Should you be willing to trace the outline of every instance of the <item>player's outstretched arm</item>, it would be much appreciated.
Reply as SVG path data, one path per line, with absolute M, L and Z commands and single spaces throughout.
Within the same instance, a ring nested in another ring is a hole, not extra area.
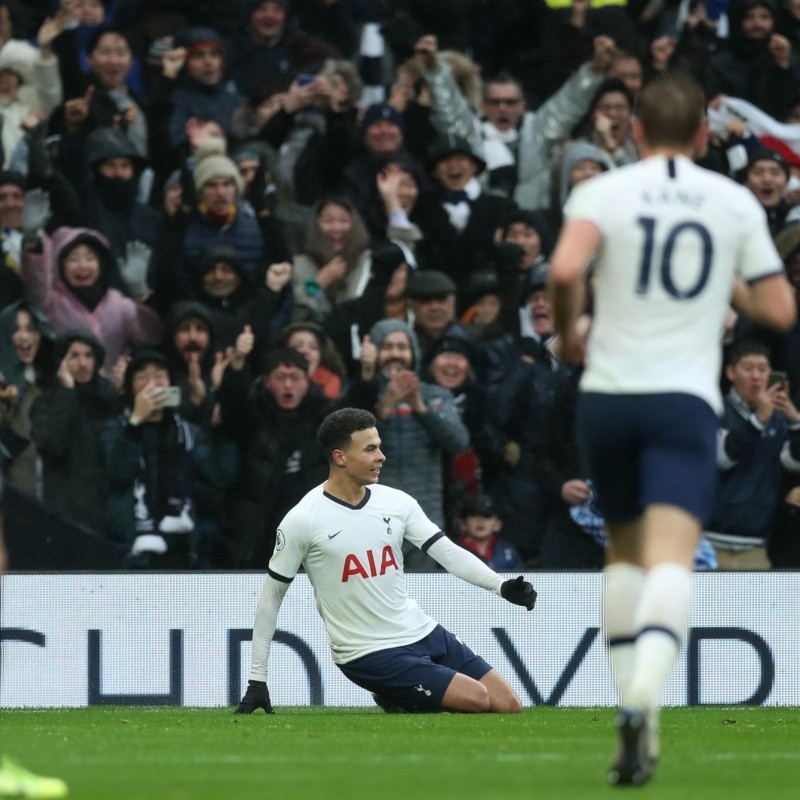
M 524 580 L 523 576 L 521 575 L 515 579 L 505 580 L 501 586 L 501 594 L 504 599 L 511 603 L 523 606 L 529 611 L 533 609 L 537 597 L 537 593 L 530 582 Z
M 525 581 L 522 576 L 512 580 L 505 580 L 476 556 L 449 540 L 446 536 L 442 536 L 429 547 L 427 553 L 450 573 L 474 585 L 482 587 L 499 595 L 510 602 L 524 606 L 529 610 L 533 609 L 537 593 L 529 582 Z
M 250 714 L 258 709 L 262 709 L 268 714 L 274 714 L 266 682 L 249 680 L 247 689 L 234 714 Z

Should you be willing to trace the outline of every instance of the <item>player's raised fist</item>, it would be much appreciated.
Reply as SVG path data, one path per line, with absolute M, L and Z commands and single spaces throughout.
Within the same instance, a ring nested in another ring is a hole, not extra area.
M 501 586 L 501 594 L 503 598 L 512 603 L 526 607 L 529 611 L 533 609 L 537 597 L 537 593 L 530 582 L 525 581 L 522 574 L 515 579 L 511 579 L 504 582 Z
M 265 682 L 249 680 L 246 692 L 236 709 L 234 714 L 250 714 L 261 707 L 267 714 L 275 714 L 274 709 L 272 707 L 267 686 Z

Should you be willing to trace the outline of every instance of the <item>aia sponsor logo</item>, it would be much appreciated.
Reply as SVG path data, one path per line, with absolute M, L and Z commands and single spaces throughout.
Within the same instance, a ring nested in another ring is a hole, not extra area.
M 367 550 L 366 554 L 362 556 L 352 553 L 345 556 L 342 578 L 342 582 L 347 582 L 352 577 L 359 577 L 366 579 L 381 576 L 391 569 L 399 570 L 399 566 L 396 560 L 395 555 L 390 545 L 385 545 L 379 556 L 374 550 Z

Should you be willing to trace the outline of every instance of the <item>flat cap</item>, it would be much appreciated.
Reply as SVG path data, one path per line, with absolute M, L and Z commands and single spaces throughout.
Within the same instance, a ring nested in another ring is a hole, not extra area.
M 407 291 L 408 297 L 414 299 L 430 299 L 456 293 L 457 287 L 453 280 L 445 273 L 437 270 L 417 270 L 408 278 Z

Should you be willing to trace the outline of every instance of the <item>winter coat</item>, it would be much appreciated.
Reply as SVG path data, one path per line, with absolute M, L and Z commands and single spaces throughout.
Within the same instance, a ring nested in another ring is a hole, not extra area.
M 242 449 L 241 473 L 237 485 L 234 514 L 235 524 L 230 544 L 232 562 L 241 567 L 266 567 L 274 545 L 277 526 L 284 514 L 308 491 L 327 477 L 328 467 L 325 457 L 316 439 L 316 432 L 322 420 L 336 406 L 312 385 L 297 409 L 291 412 L 281 411 L 261 378 L 251 385 L 247 370 L 234 371 L 227 369 L 218 393 L 224 424 L 233 426 Z
M 232 221 L 219 226 L 197 208 L 192 211 L 183 239 L 184 264 L 190 283 L 194 283 L 204 248 L 210 245 L 225 245 L 234 248 L 241 258 L 243 270 L 251 283 L 259 284 L 263 281 L 266 267 L 264 243 L 259 225 L 249 204 L 238 200 L 236 206 L 236 213 Z
M 459 415 L 450 391 L 436 385 L 421 382 L 420 391 L 427 408 L 425 414 L 413 414 L 404 406 L 397 407 L 387 420 L 378 420 L 378 429 L 381 439 L 381 448 L 387 459 L 381 470 L 381 483 L 405 491 L 416 499 L 428 517 L 444 529 L 442 454 L 451 455 L 469 448 L 469 434 Z M 385 379 L 381 375 L 379 381 L 385 392 Z
M 356 266 L 346 274 L 342 287 L 331 302 L 325 292 L 319 289 L 313 293 L 311 288 L 316 284 L 316 277 L 320 267 L 311 257 L 305 254 L 300 254 L 294 257 L 292 278 L 294 294 L 298 305 L 307 307 L 315 318 L 322 318 L 329 312 L 334 304 L 361 296 L 369 280 L 371 260 L 369 250 L 364 250 L 358 260 Z
M 768 50 L 768 41 L 749 41 L 739 34 L 731 36 L 725 45 L 711 55 L 705 67 L 703 83 L 707 98 L 723 94 L 749 101 L 776 119 L 784 119 L 800 89 L 800 65 L 796 52 L 792 52 L 790 65 L 786 70 L 777 65 Z
M 132 426 L 128 422 L 131 409 L 126 409 L 121 415 L 103 425 L 99 433 L 100 448 L 109 485 L 109 491 L 105 514 L 105 525 L 110 537 L 129 546 L 136 537 L 134 484 L 139 475 L 144 455 L 143 430 L 148 423 Z M 164 412 L 183 427 L 188 443 L 188 459 L 192 470 L 191 485 L 196 493 L 200 484 L 223 488 L 231 485 L 236 476 L 237 451 L 234 443 L 221 437 L 207 438 L 200 429 L 170 412 Z M 150 465 L 150 470 L 159 470 L 158 462 L 154 460 Z M 175 457 L 174 453 L 168 453 L 167 458 Z
M 104 373 L 110 375 L 118 358 L 137 345 L 154 345 L 161 341 L 162 325 L 156 313 L 145 305 L 136 302 L 110 287 L 92 311 L 72 293 L 62 279 L 59 268 L 59 260 L 63 250 L 81 235 L 94 237 L 107 252 L 109 246 L 103 236 L 89 229 L 61 227 L 51 237 L 42 236 L 42 252 L 25 251 L 22 260 L 22 276 L 27 299 L 41 306 L 56 332 L 65 332 L 78 329 L 87 329 L 98 339 L 105 349 Z
M 462 285 L 467 275 L 484 267 L 491 258 L 494 247 L 493 238 L 496 230 L 502 226 L 515 208 L 514 202 L 506 198 L 482 192 L 475 199 L 470 201 L 470 215 L 464 231 L 458 231 L 452 224 L 437 192 L 433 191 L 421 194 L 410 218 L 420 227 L 424 237 L 418 244 L 415 255 L 422 268 L 437 269 L 447 273 L 458 285 Z
M 114 386 L 96 372 L 90 382 L 69 388 L 59 385 L 46 390 L 37 397 L 31 408 L 31 436 L 42 460 L 43 472 L 43 501 L 51 509 L 64 517 L 100 532 L 102 528 L 106 505 L 107 479 L 100 452 L 99 441 L 99 429 L 103 423 L 113 417 L 118 409 L 119 397 Z M 102 349 L 95 339 L 98 364 L 102 363 Z M 61 345 L 59 352 L 62 358 L 67 348 Z M 79 339 L 87 342 L 89 336 Z
M 0 314 L 0 371 L 6 383 L 17 387 L 18 392 L 16 400 L 0 402 L 0 446 L 13 458 L 7 470 L 10 483 L 29 494 L 37 494 L 38 452 L 31 438 L 31 407 L 43 389 L 48 387 L 54 370 L 52 362 L 53 334 L 51 327 L 40 308 L 23 300 L 6 307 Z M 33 362 L 34 372 L 32 383 L 30 370 L 20 360 L 12 342 L 12 335 L 16 327 L 17 311 L 26 309 L 34 319 L 41 336 L 38 353 Z
M 177 410 L 182 418 L 203 428 L 210 425 L 215 399 L 211 376 L 216 348 L 216 339 L 213 321 L 206 308 L 200 303 L 192 301 L 183 301 L 174 304 L 170 309 L 165 322 L 165 332 L 163 349 L 170 366 L 171 383 L 181 389 L 181 403 Z M 206 387 L 206 397 L 200 405 L 195 405 L 190 398 L 188 365 L 175 346 L 175 333 L 180 323 L 190 318 L 201 319 L 209 328 L 209 343 L 207 351 L 201 355 L 200 364 L 201 375 Z

